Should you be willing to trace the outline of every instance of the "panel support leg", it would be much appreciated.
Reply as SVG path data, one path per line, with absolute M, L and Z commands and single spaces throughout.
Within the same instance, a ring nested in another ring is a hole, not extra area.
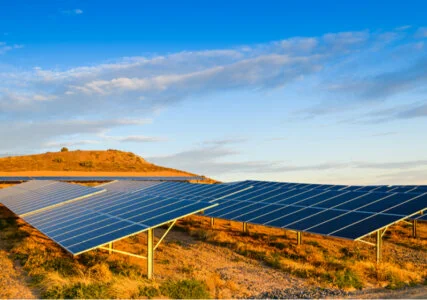
M 382 256 L 382 235 L 381 230 L 378 230 L 376 233 L 376 262 L 379 263 L 381 262 Z
M 297 245 L 301 245 L 302 243 L 302 232 L 298 231 L 297 234 Z
M 113 250 L 112 252 L 113 248 L 113 243 L 112 242 L 108 244 L 109 252 L 109 254 L 112 254 Z
M 152 279 L 153 278 L 154 266 L 154 246 L 153 248 L 154 242 L 153 244 L 154 236 L 154 228 L 153 230 L 152 228 L 148 230 L 147 249 L 147 277 L 148 279 Z
M 248 233 L 248 227 L 246 222 L 243 222 L 243 231 L 244 233 Z
M 214 222 L 215 224 L 214 218 L 210 218 L 210 226 L 213 227 L 214 227 Z
M 413 238 L 417 238 L 417 220 L 412 220 L 412 236 Z

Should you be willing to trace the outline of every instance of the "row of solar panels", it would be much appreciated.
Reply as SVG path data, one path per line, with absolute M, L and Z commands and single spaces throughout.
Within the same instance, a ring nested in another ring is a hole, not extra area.
M 88 182 L 98 182 L 116 180 L 121 180 L 126 181 L 130 180 L 141 181 L 185 181 L 194 180 L 196 181 L 205 179 L 201 176 L 175 176 L 163 177 L 157 176 L 147 177 L 143 176 L 137 177 L 111 176 L 37 176 L 33 177 L 29 176 L 4 176 L 0 178 L 0 182 L 16 182 L 34 180 L 42 180 L 65 181 Z
M 149 187 L 128 189 L 128 193 L 133 193 L 177 199 L 184 199 L 215 202 L 220 203 L 217 207 L 205 212 L 208 216 L 230 220 L 238 221 L 332 236 L 349 239 L 358 239 L 397 221 L 416 215 L 427 207 L 427 193 L 418 187 L 414 187 L 403 192 L 399 187 L 398 192 L 382 189 L 378 191 L 371 188 L 343 188 L 343 186 L 315 185 L 254 181 L 246 181 L 229 184 L 223 184 L 209 185 L 166 182 Z M 112 187 L 120 185 L 123 183 L 117 182 Z M 107 190 L 111 184 L 104 185 Z M 424 216 L 415 216 L 423 220 Z
M 45 181 L 31 181 L 0 190 L 0 202 L 31 225 L 71 253 L 77 255 L 106 244 L 144 231 L 215 206 L 216 204 L 206 202 L 190 200 L 178 200 L 165 197 L 107 191 L 103 188 L 94 188 L 71 184 L 44 180 Z M 140 186 L 147 182 L 139 182 Z
M 76 255 L 105 244 L 202 210 L 208 215 L 213 217 L 314 233 L 350 239 L 357 239 L 386 226 L 424 210 L 427 203 L 427 194 L 418 189 L 406 193 L 387 191 L 355 191 L 327 186 L 254 181 L 210 185 L 179 182 L 141 181 L 118 181 L 105 184 L 97 188 L 93 188 L 50 181 L 30 181 L 0 191 L 0 202 L 70 252 Z
M 388 192 L 411 193 L 423 193 L 427 192 L 427 185 L 370 185 L 366 186 L 354 185 L 342 185 L 320 184 L 294 183 L 270 182 L 266 181 L 261 181 L 248 180 L 246 181 L 232 183 L 232 182 L 228 184 L 245 183 L 256 185 L 263 184 L 266 182 L 270 184 L 277 185 L 290 188 L 290 187 L 304 189 L 320 189 L 329 190 L 350 191 L 373 192 Z

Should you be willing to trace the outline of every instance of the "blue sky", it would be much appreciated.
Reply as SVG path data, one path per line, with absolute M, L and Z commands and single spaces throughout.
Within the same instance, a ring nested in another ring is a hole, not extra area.
M 195 172 L 222 180 L 258 179 L 301 182 L 364 184 L 427 184 L 427 4 L 423 1 L 339 1 L 177 1 L 151 3 L 139 1 L 6 1 L 0 4 L 0 155 L 24 154 L 58 150 L 62 145 L 74 149 L 120 149 L 134 152 L 155 163 Z

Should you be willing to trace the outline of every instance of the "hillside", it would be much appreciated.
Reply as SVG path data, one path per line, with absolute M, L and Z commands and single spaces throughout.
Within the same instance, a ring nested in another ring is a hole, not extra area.
M 97 151 L 87 151 L 75 150 L 77 151 L 55 152 L 49 152 L 42 154 L 22 156 L 0 158 L 0 174 L 5 176 L 10 175 L 36 174 L 40 176 L 56 176 L 61 174 L 65 176 L 83 176 L 87 173 L 103 176 L 113 173 L 116 175 L 133 176 L 190 176 L 194 174 L 170 168 L 159 166 L 148 162 L 141 157 L 129 152 L 125 152 L 117 150 Z

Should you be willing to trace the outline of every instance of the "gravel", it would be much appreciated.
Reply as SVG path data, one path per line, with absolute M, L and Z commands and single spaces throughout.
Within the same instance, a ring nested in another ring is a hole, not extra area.
M 249 299 L 307 299 L 318 298 L 339 297 L 349 296 L 349 293 L 345 291 L 337 289 L 330 289 L 322 288 L 316 287 L 318 288 L 304 289 L 293 288 L 279 289 L 274 289 L 270 291 L 261 293 L 255 296 L 249 297 Z

